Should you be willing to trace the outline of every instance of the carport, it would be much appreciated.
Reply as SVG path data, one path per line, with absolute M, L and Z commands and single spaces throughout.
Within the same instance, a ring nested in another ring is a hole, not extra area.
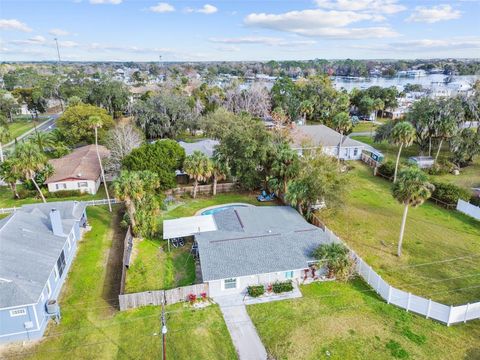
M 218 230 L 217 226 L 214 219 L 213 215 L 203 215 L 199 216 L 185 217 L 181 218 L 168 220 L 163 220 L 163 239 L 167 240 L 170 247 L 170 239 L 179 238 L 183 238 L 191 236 L 203 232 L 215 231 Z

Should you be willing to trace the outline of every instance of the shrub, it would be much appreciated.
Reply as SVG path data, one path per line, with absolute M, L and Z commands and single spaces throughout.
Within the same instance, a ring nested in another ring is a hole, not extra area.
M 431 181 L 435 188 L 434 192 L 432 194 L 432 198 L 439 200 L 444 203 L 449 204 L 455 205 L 459 199 L 467 201 L 470 199 L 470 193 L 466 190 L 460 187 L 453 184 L 447 183 Z
M 427 170 L 428 174 L 433 175 L 442 175 L 447 174 L 452 172 L 456 167 L 453 163 L 447 160 L 440 160 Z
M 273 292 L 276 293 L 288 292 L 293 290 L 293 285 L 291 280 L 286 280 L 288 281 L 279 282 L 275 282 L 272 286 Z
M 247 291 L 249 296 L 254 297 L 258 297 L 264 294 L 265 290 L 265 287 L 262 285 L 259 285 L 255 286 L 248 286 Z
M 328 269 L 328 277 L 334 277 L 340 281 L 348 281 L 352 276 L 354 272 L 354 262 L 350 255 L 349 249 L 341 243 L 331 243 L 329 244 L 322 244 L 312 252 L 312 256 L 318 260 L 318 266 L 322 266 L 326 265 Z
M 74 197 L 78 197 L 87 195 L 87 193 L 83 193 L 78 190 L 59 190 L 61 191 L 53 192 L 48 192 L 46 195 L 47 197 L 52 198 L 59 198 Z
M 24 188 L 20 188 L 17 192 L 19 196 L 19 199 L 23 199 L 35 197 L 39 194 L 38 193 L 36 190 L 31 190 Z
M 379 166 L 378 171 L 378 172 L 387 177 L 393 178 L 392 177 L 394 176 L 395 168 L 395 162 L 389 160 Z
M 478 206 L 480 206 L 480 196 L 477 196 L 473 195 L 470 199 L 470 203 L 473 205 Z
M 194 303 L 196 301 L 197 297 L 195 294 L 192 293 L 187 296 L 188 300 L 190 303 Z

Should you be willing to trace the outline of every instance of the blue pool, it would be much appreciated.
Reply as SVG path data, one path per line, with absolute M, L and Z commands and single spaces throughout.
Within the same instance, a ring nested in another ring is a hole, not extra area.
M 202 212 L 201 211 L 201 215 L 212 215 L 214 214 L 228 209 L 242 207 L 247 207 L 247 205 L 236 204 L 234 205 L 229 205 L 218 207 L 211 209 L 206 210 Z

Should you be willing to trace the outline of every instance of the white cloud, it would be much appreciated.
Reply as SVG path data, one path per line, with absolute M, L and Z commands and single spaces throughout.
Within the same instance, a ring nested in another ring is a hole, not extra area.
M 5 30 L 13 30 L 25 32 L 30 32 L 33 30 L 24 23 L 16 19 L 0 19 L 0 29 Z
M 439 21 L 443 21 L 457 19 L 461 17 L 461 11 L 453 9 L 451 5 L 445 4 L 441 5 L 430 7 L 419 6 L 415 7 L 415 11 L 405 20 L 411 22 L 417 22 L 434 23 Z
M 360 11 L 376 13 L 383 14 L 392 14 L 404 11 L 406 7 L 398 3 L 398 0 L 315 0 L 316 5 L 321 8 L 345 11 Z
M 290 40 L 274 37 L 252 36 L 245 36 L 247 37 L 225 38 L 210 38 L 209 40 L 210 42 L 226 44 L 259 44 L 273 46 L 297 46 L 312 45 L 317 42 L 313 40 Z
M 73 41 L 60 41 L 59 43 L 59 47 L 67 48 L 71 48 L 78 47 L 79 45 L 79 44 Z
M 275 30 L 293 33 L 305 36 L 323 37 L 327 38 L 348 39 L 393 37 L 398 35 L 394 30 L 386 26 L 377 27 L 349 28 L 347 26 L 353 23 L 364 21 L 375 21 L 384 20 L 383 16 L 363 12 L 343 11 L 327 11 L 320 9 L 313 10 L 291 11 L 286 13 L 278 14 L 254 13 L 248 15 L 244 20 L 246 25 Z
M 161 2 L 154 6 L 150 6 L 149 10 L 156 13 L 161 13 L 174 12 L 175 10 L 174 6 L 170 5 L 169 3 Z
M 56 36 L 65 36 L 69 35 L 69 32 L 66 31 L 61 29 L 55 28 L 56 29 L 51 29 L 49 32 L 49 34 Z
M 46 38 L 40 35 L 38 35 L 28 39 L 18 40 L 11 40 L 10 42 L 11 44 L 20 45 L 44 45 L 46 42 Z
M 431 39 L 421 39 L 400 41 L 382 45 L 353 45 L 352 48 L 374 51 L 381 52 L 386 52 L 394 54 L 417 53 L 422 52 L 432 54 L 436 54 L 441 53 L 453 55 L 450 51 L 466 50 L 470 51 L 476 49 L 480 49 L 480 37 L 467 37 L 465 38 Z
M 205 4 L 201 9 L 197 10 L 197 12 L 205 14 L 212 14 L 217 12 L 218 11 L 217 7 L 214 6 L 209 4 Z
M 99 4 L 109 4 L 116 5 L 121 4 L 123 0 L 90 0 L 89 2 L 92 4 L 96 5 Z

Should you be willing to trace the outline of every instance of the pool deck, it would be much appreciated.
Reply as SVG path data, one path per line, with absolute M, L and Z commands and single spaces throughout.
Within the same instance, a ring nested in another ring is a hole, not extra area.
M 196 216 L 202 215 L 203 212 L 209 210 L 225 207 L 241 206 L 248 207 L 252 207 L 256 206 L 251 204 L 245 203 L 225 203 L 227 204 L 223 204 L 212 206 L 205 208 L 201 209 L 195 213 L 195 217 Z

